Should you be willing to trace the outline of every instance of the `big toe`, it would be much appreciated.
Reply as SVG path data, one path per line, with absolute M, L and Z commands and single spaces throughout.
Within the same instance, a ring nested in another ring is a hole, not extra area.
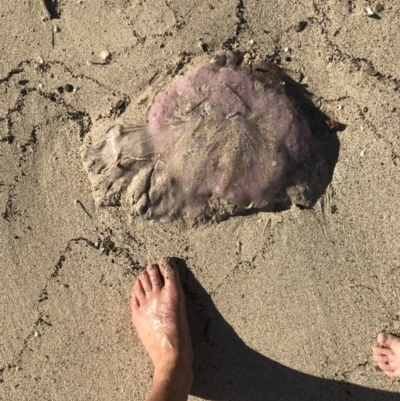
M 160 270 L 162 275 L 163 275 L 165 282 L 165 286 L 168 287 L 172 286 L 175 287 L 180 287 L 180 283 L 178 267 L 176 263 L 173 258 L 169 257 L 164 257 L 160 259 L 159 264 Z
M 383 347 L 392 349 L 400 350 L 400 337 L 396 336 L 383 332 L 378 334 L 377 339 L 378 343 Z

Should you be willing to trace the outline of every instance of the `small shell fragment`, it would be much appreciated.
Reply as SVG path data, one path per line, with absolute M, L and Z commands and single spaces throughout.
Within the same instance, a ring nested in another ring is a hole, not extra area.
M 370 17 L 375 16 L 375 12 L 369 7 L 365 7 L 364 10 L 367 15 L 368 16 Z
M 106 60 L 110 58 L 111 54 L 109 51 L 103 50 L 105 51 L 101 51 L 100 56 L 102 59 L 106 61 Z

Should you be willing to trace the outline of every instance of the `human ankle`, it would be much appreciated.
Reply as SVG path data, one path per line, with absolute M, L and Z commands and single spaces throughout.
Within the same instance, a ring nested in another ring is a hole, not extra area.
M 191 364 L 190 362 L 177 358 L 175 359 L 171 359 L 158 364 L 155 366 L 154 375 L 153 379 L 154 383 L 159 382 L 175 382 L 181 385 L 188 385 L 190 388 L 193 377 Z

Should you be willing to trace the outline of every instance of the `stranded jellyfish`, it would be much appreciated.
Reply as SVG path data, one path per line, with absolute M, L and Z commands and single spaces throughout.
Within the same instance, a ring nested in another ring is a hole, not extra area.
M 155 96 L 144 125 L 137 126 L 114 122 L 113 126 L 96 130 L 90 135 L 83 152 L 84 164 L 89 176 L 95 201 L 98 206 L 122 205 L 131 215 L 142 214 L 148 217 L 164 221 L 180 218 L 195 221 L 203 221 L 211 218 L 218 219 L 245 212 L 249 209 L 273 210 L 275 205 L 290 201 L 298 205 L 309 206 L 309 179 L 316 166 L 315 148 L 309 126 L 299 110 L 285 92 L 285 86 L 280 84 L 279 73 L 270 75 L 275 70 L 266 64 L 254 65 L 251 70 L 238 66 L 236 54 L 230 53 L 194 69 Z

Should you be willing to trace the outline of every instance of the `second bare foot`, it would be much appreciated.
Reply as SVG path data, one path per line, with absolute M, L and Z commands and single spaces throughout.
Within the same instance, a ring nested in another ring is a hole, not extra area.
M 400 378 L 400 337 L 395 336 L 390 334 L 383 333 L 379 333 L 377 339 L 380 346 L 373 348 L 375 358 L 378 363 L 378 366 L 385 372 L 387 376 L 394 378 Z

